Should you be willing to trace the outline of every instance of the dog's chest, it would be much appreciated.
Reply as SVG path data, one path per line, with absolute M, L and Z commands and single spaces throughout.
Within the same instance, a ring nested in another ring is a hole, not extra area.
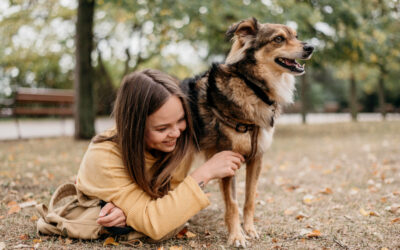
M 260 128 L 257 137 L 255 138 L 256 142 L 252 142 L 252 131 L 250 131 L 243 133 L 238 132 L 231 128 L 227 127 L 220 128 L 227 138 L 231 143 L 231 149 L 235 152 L 237 152 L 245 156 L 251 155 L 252 149 L 255 146 L 257 146 L 257 152 L 262 154 L 269 148 L 272 142 L 274 131 L 274 127 L 268 128 Z

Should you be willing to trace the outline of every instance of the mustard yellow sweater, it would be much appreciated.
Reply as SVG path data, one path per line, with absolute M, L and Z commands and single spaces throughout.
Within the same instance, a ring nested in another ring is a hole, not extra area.
M 153 199 L 132 181 L 122 161 L 122 156 L 119 148 L 114 142 L 102 142 L 100 143 L 91 143 L 81 163 L 77 178 L 77 188 L 86 195 L 99 198 L 107 202 L 111 202 L 124 211 L 127 218 L 126 223 L 137 231 L 141 232 L 146 235 L 155 240 L 160 239 L 173 230 L 182 225 L 190 218 L 201 210 L 209 205 L 209 201 L 207 197 L 192 177 L 187 175 L 190 167 L 190 162 L 187 160 L 180 165 L 172 175 L 171 186 L 172 190 L 166 195 L 157 199 Z M 149 170 L 155 160 L 150 154 L 146 154 L 146 169 Z

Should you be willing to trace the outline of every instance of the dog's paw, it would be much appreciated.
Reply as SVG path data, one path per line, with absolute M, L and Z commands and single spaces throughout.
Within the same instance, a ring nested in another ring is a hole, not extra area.
M 242 232 L 238 232 L 236 233 L 231 233 L 229 236 L 228 241 L 228 245 L 231 245 L 237 247 L 241 247 L 245 248 L 250 245 L 248 243 L 246 240 L 245 236 Z
M 247 235 L 251 238 L 258 239 L 259 237 L 259 235 L 256 230 L 254 224 L 250 224 L 248 225 L 244 225 L 244 229 Z

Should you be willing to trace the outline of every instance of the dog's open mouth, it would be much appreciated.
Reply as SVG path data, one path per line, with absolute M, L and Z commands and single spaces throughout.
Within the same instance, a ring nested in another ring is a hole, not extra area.
M 304 65 L 300 65 L 295 59 L 291 59 L 278 57 L 278 58 L 275 59 L 275 62 L 281 66 L 286 68 L 292 71 L 292 72 L 296 72 L 300 73 L 304 72 Z

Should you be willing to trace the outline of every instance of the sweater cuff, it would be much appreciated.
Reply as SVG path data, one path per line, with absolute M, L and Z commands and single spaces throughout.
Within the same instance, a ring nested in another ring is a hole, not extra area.
M 196 181 L 189 175 L 185 178 L 184 182 L 186 182 L 188 186 L 198 200 L 200 205 L 201 205 L 201 209 L 203 209 L 210 205 L 210 202 L 207 196 L 204 192 L 200 187 Z

